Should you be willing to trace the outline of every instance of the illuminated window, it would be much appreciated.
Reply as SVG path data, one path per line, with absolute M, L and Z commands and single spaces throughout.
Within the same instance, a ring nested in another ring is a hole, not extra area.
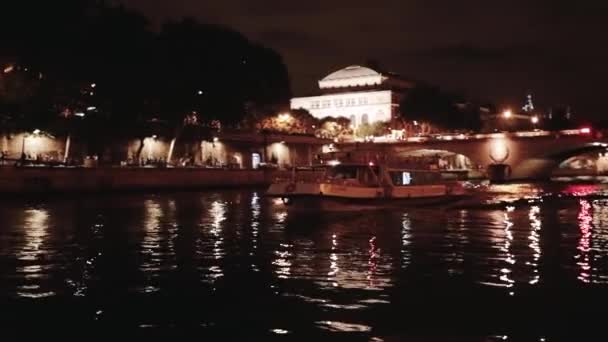
M 253 153 L 252 156 L 252 168 L 254 169 L 258 169 L 261 162 L 261 157 L 259 153 Z
M 408 185 L 410 184 L 412 180 L 410 172 L 402 172 L 402 185 Z

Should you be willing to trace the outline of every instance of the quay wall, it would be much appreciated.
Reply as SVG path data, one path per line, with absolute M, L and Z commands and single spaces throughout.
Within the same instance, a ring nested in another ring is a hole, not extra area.
M 0 193 L 44 193 L 67 192 L 100 192 L 109 191 L 191 189 L 223 187 L 254 186 L 263 186 L 269 184 L 272 176 L 265 170 L 182 168 L 41 168 L 28 168 L 2 167 L 0 171 Z
M 137 191 L 142 190 L 191 190 L 212 188 L 267 186 L 274 180 L 290 179 L 292 172 L 266 169 L 221 169 L 199 168 L 125 168 L 99 167 L 95 168 L 31 167 L 0 167 L 0 194 L 56 193 L 83 192 Z M 299 180 L 313 180 L 321 176 L 315 171 L 298 171 L 297 176 Z

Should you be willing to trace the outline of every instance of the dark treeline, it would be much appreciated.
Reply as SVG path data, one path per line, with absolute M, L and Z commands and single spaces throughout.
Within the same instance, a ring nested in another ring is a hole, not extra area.
M 290 96 L 288 73 L 282 59 L 276 52 L 248 41 L 243 35 L 227 28 L 200 23 L 193 19 L 184 19 L 165 23 L 156 30 L 142 14 L 117 5 L 95 0 L 58 0 L 52 1 L 20 0 L 3 3 L 3 18 L 0 22 L 0 121 L 4 130 L 28 130 L 36 128 L 58 131 L 65 130 L 77 131 L 95 142 L 119 134 L 149 134 L 150 122 L 179 131 L 184 124 L 238 126 L 249 110 L 287 103 Z
M 427 122 L 443 130 L 479 131 L 481 127 L 481 116 L 480 107 L 472 104 L 465 101 L 463 96 L 444 92 L 440 88 L 421 84 L 410 90 L 403 100 L 400 105 L 400 110 L 404 119 L 408 121 L 415 121 Z

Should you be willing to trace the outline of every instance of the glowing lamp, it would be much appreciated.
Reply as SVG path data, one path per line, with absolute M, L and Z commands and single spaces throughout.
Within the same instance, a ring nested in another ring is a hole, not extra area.
M 42 132 L 38 129 L 35 129 L 33 132 L 34 135 L 38 135 Z
M 218 137 L 214 137 L 213 140 L 213 142 L 218 142 L 219 140 L 219 138 Z
M 505 140 L 503 139 L 495 139 L 492 143 L 490 150 L 490 157 L 494 163 L 500 164 L 505 162 L 509 156 L 509 149 Z
M 512 111 L 510 110 L 505 110 L 503 113 L 503 117 L 507 119 L 511 118 L 512 116 Z
M 372 166 L 374 166 L 374 162 L 372 161 L 371 161 L 367 164 L 371 167 Z
M 538 116 L 534 116 L 531 118 L 531 122 L 534 124 L 537 124 L 539 120 Z
M 581 128 L 580 131 L 581 134 L 590 134 L 591 132 L 591 128 L 587 127 L 583 127 L 585 128 Z

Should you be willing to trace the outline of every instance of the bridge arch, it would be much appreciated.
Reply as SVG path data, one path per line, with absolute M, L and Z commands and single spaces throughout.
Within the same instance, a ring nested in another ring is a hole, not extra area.
M 411 168 L 425 168 L 430 167 L 446 173 L 461 177 L 481 177 L 483 173 L 475 162 L 468 156 L 455 151 L 443 149 L 420 148 L 404 151 L 391 154 L 390 164 L 397 166 Z
M 555 170 L 564 162 L 581 155 L 592 153 L 604 153 L 608 152 L 608 144 L 601 142 L 590 142 L 561 148 L 556 151 L 549 151 L 523 160 L 513 167 L 512 179 L 532 179 L 545 180 L 551 178 Z

